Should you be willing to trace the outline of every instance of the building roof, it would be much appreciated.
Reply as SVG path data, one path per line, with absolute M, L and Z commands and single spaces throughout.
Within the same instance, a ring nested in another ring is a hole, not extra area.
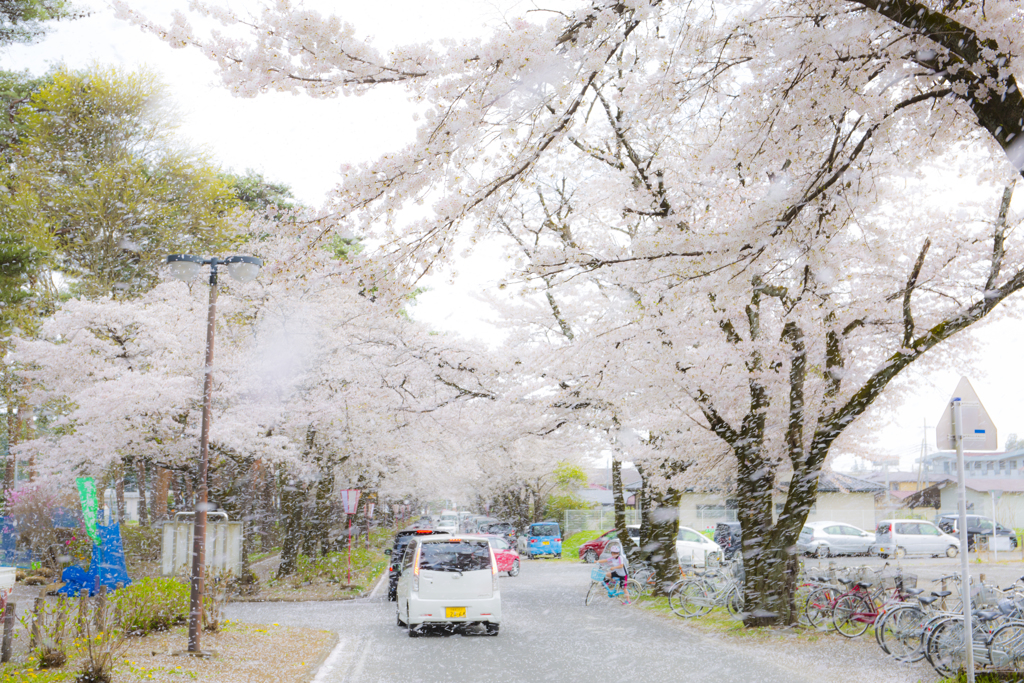
M 885 482 L 888 475 L 888 482 L 917 482 L 919 479 L 924 482 L 933 482 L 941 481 L 949 477 L 945 474 L 939 474 L 925 470 L 921 472 L 913 471 L 890 471 L 887 476 L 884 471 L 872 471 L 861 474 L 857 473 L 860 478 L 870 481 L 881 482 Z
M 881 493 L 885 491 L 884 485 L 861 478 L 838 472 L 824 472 L 820 475 L 818 488 L 818 492 L 859 493 Z
M 864 493 L 881 494 L 886 490 L 884 485 L 839 472 L 823 472 L 819 475 L 818 492 L 837 493 Z M 788 482 L 778 482 L 777 489 L 784 490 L 788 487 Z
M 968 477 L 966 481 L 966 487 L 978 493 L 984 494 L 994 490 L 1003 493 L 1024 493 L 1024 478 L 1007 478 L 995 477 L 973 478 Z M 939 495 L 941 490 L 951 486 L 956 487 L 957 481 L 951 478 L 916 492 L 908 492 L 911 494 L 905 497 L 905 504 L 909 507 L 939 507 Z
M 964 452 L 965 460 L 999 460 L 1024 457 L 1024 449 L 1014 449 L 1014 450 L 999 452 L 990 451 L 970 452 Z M 929 460 L 935 460 L 956 459 L 956 451 L 936 451 L 924 457 Z

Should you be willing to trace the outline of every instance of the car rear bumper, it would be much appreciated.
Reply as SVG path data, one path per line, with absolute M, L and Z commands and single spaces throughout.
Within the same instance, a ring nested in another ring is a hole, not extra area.
M 501 604 L 500 593 L 495 593 L 491 599 L 475 598 L 471 600 L 450 599 L 434 600 L 423 599 L 415 596 L 409 596 L 409 625 L 471 623 L 476 622 L 501 623 Z M 465 608 L 465 617 L 446 617 L 446 609 L 453 607 Z

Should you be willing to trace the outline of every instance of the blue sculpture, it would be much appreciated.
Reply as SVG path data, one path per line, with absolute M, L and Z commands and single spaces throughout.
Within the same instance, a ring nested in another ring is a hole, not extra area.
M 69 596 L 79 595 L 83 590 L 88 590 L 90 597 L 94 595 L 98 585 L 104 585 L 109 590 L 115 590 L 119 584 L 126 586 L 130 584 L 131 580 L 127 573 L 119 525 L 115 523 L 110 525 L 97 525 L 97 532 L 102 542 L 102 545 L 93 545 L 89 571 L 77 566 L 66 567 L 61 574 L 64 586 L 56 592 Z

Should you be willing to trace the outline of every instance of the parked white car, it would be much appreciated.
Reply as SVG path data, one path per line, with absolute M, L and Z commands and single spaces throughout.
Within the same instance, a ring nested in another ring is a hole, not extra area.
M 680 526 L 675 544 L 680 565 L 706 566 L 708 556 L 717 553 L 718 558 L 722 558 L 722 548 L 716 543 L 704 535 L 689 527 Z
M 814 555 L 820 558 L 836 555 L 870 554 L 876 542 L 876 535 L 852 525 L 831 521 L 818 521 L 808 523 L 803 527 L 797 543 L 798 551 L 804 554 Z
M 484 626 L 488 635 L 498 635 L 501 618 L 501 598 L 499 589 L 497 560 L 487 538 L 425 537 L 413 539 L 404 553 L 397 588 L 397 624 L 407 628 L 409 637 L 418 637 L 424 627 L 432 625 L 446 626 L 480 624 Z
M 873 551 L 883 558 L 899 557 L 909 554 L 921 554 L 937 556 L 944 554 L 949 557 L 956 557 L 960 550 L 960 543 L 959 539 L 944 532 L 930 522 L 919 520 L 892 519 L 879 522 L 876 528 L 876 543 Z

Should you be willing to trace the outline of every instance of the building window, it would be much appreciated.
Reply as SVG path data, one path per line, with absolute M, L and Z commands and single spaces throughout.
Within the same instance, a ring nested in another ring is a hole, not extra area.
M 993 470 L 993 462 L 990 461 L 986 463 L 986 472 L 992 472 Z
M 945 462 L 943 463 L 944 467 L 944 472 L 946 473 L 950 473 L 950 464 L 949 462 Z
M 1015 460 L 1011 460 L 1009 466 L 1011 470 L 1013 470 L 1017 469 L 1017 461 Z
M 1006 469 L 1006 461 L 1000 461 L 999 464 L 999 471 L 1003 473 Z

